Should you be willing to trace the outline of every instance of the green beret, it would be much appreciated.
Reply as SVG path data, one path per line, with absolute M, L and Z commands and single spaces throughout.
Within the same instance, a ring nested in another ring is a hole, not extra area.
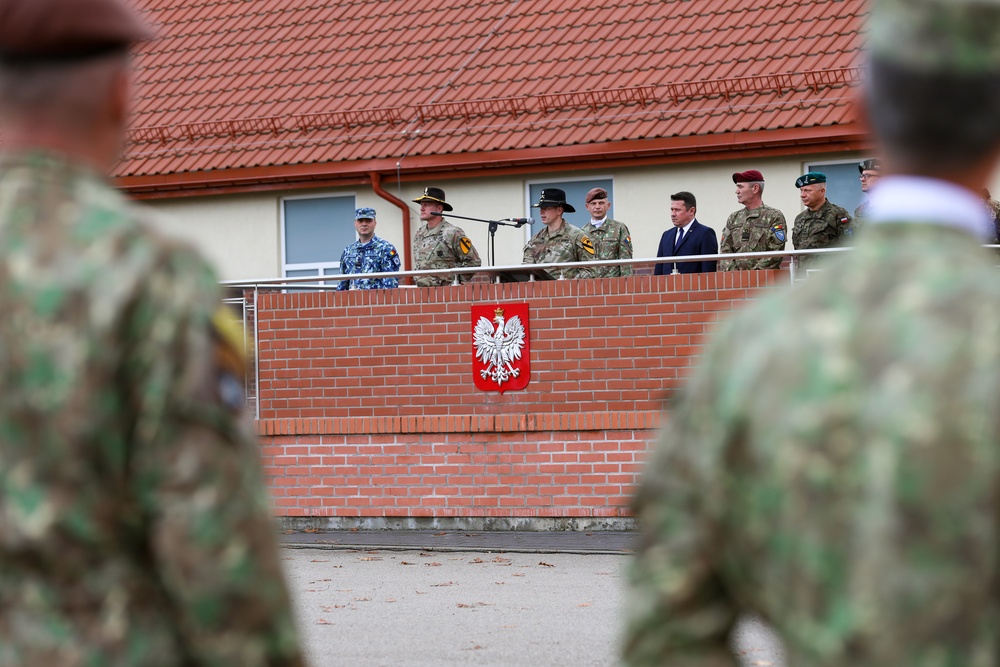
M 978 74 L 1000 73 L 1000 2 L 996 0 L 873 0 L 869 31 L 870 50 L 874 59 L 897 64 L 909 70 L 931 73 Z
M 825 183 L 827 182 L 827 176 L 820 172 L 809 172 L 796 179 L 795 184 L 795 188 L 801 188 L 806 185 Z

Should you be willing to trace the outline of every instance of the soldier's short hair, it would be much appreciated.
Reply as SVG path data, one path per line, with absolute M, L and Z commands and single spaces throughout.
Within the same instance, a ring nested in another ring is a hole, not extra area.
M 871 123 L 886 150 L 903 169 L 920 173 L 939 173 L 962 167 L 987 158 L 1000 142 L 1000 77 L 995 73 L 926 72 L 909 69 L 896 63 L 874 60 L 871 64 L 867 96 Z

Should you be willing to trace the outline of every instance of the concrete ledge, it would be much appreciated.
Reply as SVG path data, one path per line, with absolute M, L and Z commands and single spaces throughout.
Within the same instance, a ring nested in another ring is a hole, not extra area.
M 492 531 L 527 532 L 624 532 L 636 530 L 636 520 L 631 517 L 289 517 L 278 517 L 280 529 L 284 531 L 407 531 L 422 530 L 487 532 Z

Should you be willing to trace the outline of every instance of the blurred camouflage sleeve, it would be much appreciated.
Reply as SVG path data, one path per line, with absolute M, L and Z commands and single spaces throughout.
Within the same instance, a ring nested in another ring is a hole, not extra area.
M 149 555 L 175 619 L 180 642 L 189 651 L 192 665 L 303 665 L 277 549 L 275 531 L 262 478 L 258 448 L 242 397 L 241 356 L 219 332 L 218 289 L 215 277 L 193 252 L 172 250 L 153 257 L 149 277 L 125 320 L 123 336 L 127 349 L 126 382 L 130 391 L 134 418 L 131 468 L 135 493 L 147 530 Z
M 726 502 L 722 451 L 727 441 L 727 429 L 721 424 L 714 401 L 720 389 L 704 366 L 687 386 L 687 392 L 671 410 L 633 505 L 641 530 L 640 546 L 630 572 L 627 624 L 624 647 L 624 663 L 631 667 L 674 665 L 689 667 L 711 667 L 736 665 L 727 641 L 738 611 L 721 580 L 722 505 Z

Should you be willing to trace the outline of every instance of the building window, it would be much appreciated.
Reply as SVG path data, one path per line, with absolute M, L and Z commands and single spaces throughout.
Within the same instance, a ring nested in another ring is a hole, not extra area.
M 584 180 L 532 182 L 528 184 L 528 211 L 526 217 L 532 217 L 535 221 L 530 231 L 530 235 L 537 233 L 543 226 L 540 219 L 537 208 L 529 208 L 538 202 L 543 189 L 550 188 L 557 188 L 565 191 L 568 203 L 576 209 L 576 213 L 564 213 L 563 218 L 570 224 L 580 228 L 584 227 L 590 220 L 590 215 L 585 206 L 585 197 L 587 192 L 593 188 L 598 187 L 604 188 L 608 193 L 611 204 L 608 215 L 609 219 L 614 217 L 614 202 L 613 181 L 610 177 Z
M 344 249 L 357 238 L 353 222 L 356 197 L 352 196 L 287 198 L 282 200 L 282 239 L 283 277 L 294 277 L 318 275 L 335 275 L 340 273 L 339 261 Z
M 857 206 L 867 198 L 861 190 L 859 166 L 860 159 L 849 162 L 826 162 L 806 163 L 803 173 L 814 171 L 824 173 L 827 177 L 827 199 L 834 204 L 842 207 L 852 215 Z

